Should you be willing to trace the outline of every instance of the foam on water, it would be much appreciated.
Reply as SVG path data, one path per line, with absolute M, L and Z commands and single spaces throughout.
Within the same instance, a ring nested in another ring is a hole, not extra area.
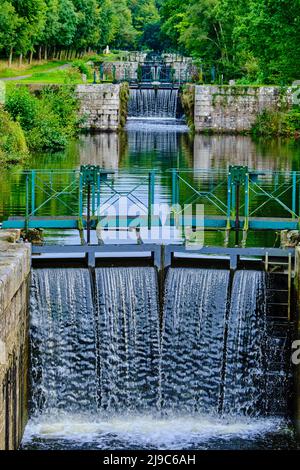
M 279 418 L 257 419 L 238 418 L 240 419 L 212 418 L 205 415 L 192 416 L 186 415 L 165 419 L 148 415 L 133 415 L 129 417 L 125 415 L 114 415 L 108 418 L 95 415 L 90 416 L 84 415 L 53 415 L 46 419 L 32 420 L 27 427 L 23 442 L 23 449 L 33 444 L 36 439 L 44 441 L 46 447 L 50 441 L 63 441 L 66 448 L 75 444 L 78 448 L 82 447 L 115 449 L 120 448 L 143 448 L 170 449 L 201 448 L 209 448 L 211 441 L 219 440 L 222 448 L 226 448 L 230 441 L 238 439 L 248 445 L 252 441 L 255 446 L 255 440 L 262 439 L 268 434 L 277 432 L 288 433 L 284 422 Z

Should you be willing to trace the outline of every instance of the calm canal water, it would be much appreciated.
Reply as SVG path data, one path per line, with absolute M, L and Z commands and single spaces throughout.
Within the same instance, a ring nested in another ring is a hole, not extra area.
M 283 171 L 300 170 L 300 142 L 262 139 L 256 140 L 246 136 L 211 136 L 201 135 L 191 136 L 186 125 L 171 119 L 162 121 L 147 119 L 129 119 L 125 130 L 119 134 L 111 133 L 83 134 L 63 152 L 35 154 L 23 167 L 2 170 L 0 174 L 0 222 L 12 215 L 25 215 L 25 179 L 22 173 L 23 169 L 63 170 L 79 168 L 81 164 L 95 164 L 107 169 L 117 170 L 125 175 L 119 186 L 124 189 L 124 180 L 127 185 L 131 175 L 137 170 L 138 174 L 134 179 L 141 185 L 137 190 L 137 196 L 144 203 L 147 199 L 147 169 L 157 169 L 155 198 L 157 202 L 171 202 L 171 182 L 169 169 L 176 168 L 189 170 L 190 183 L 194 184 L 197 179 L 197 170 L 217 169 L 221 172 L 231 165 L 248 165 L 249 169 Z M 247 244 L 273 246 L 276 241 L 275 233 L 249 233 Z M 223 233 L 206 233 L 205 244 L 223 244 Z M 42 208 L 38 215 L 54 215 L 57 211 L 57 206 L 53 201 Z M 77 234 L 68 235 L 61 233 L 55 233 L 54 240 L 67 239 L 72 243 L 79 241 Z M 274 216 L 270 207 L 265 206 L 262 215 Z M 224 178 L 224 185 L 221 194 L 222 199 L 226 201 L 226 186 Z

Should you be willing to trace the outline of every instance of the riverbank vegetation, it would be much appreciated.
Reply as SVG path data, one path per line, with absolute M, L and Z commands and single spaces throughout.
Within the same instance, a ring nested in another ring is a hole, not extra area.
M 23 161 L 28 155 L 28 149 L 25 136 L 20 124 L 12 119 L 8 112 L 0 108 L 0 164 L 15 164 Z
M 28 151 L 36 151 L 45 150 L 56 151 L 64 148 L 75 135 L 78 131 L 78 102 L 75 96 L 73 85 L 68 86 L 58 87 L 53 86 L 45 87 L 35 94 L 31 92 L 28 87 L 11 85 L 7 89 L 5 105 L 3 110 L 1 110 L 1 141 L 2 157 L 0 157 L 3 161 L 12 162 L 18 161 L 28 155 Z M 15 139 L 11 138 L 14 133 Z
M 280 136 L 299 139 L 300 137 L 300 107 L 294 107 L 293 109 L 286 111 L 268 111 L 266 110 L 257 117 L 256 122 L 253 127 L 252 131 L 253 135 L 270 137 L 275 136 Z

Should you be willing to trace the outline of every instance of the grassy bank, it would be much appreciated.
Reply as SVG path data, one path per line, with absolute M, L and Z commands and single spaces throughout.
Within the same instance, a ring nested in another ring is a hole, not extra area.
M 69 63 L 67 61 L 51 60 L 52 61 L 34 62 L 31 64 L 24 64 L 20 66 L 16 63 L 12 64 L 9 68 L 6 61 L 0 61 L 0 78 L 11 78 L 20 76 L 29 75 L 36 73 L 45 73 L 55 68 L 63 66 Z

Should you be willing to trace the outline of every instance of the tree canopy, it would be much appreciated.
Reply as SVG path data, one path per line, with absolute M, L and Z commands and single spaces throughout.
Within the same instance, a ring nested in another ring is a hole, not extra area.
M 223 74 L 225 79 L 239 78 L 258 83 L 288 83 L 299 78 L 300 62 L 300 0 L 118 0 L 0 0 L 0 52 L 3 57 L 12 57 L 13 53 L 23 56 L 35 53 L 40 55 L 43 49 L 45 58 L 50 50 L 101 51 L 107 44 L 112 49 L 149 49 L 179 52 L 190 55 L 207 69 L 215 67 L 219 74 Z

